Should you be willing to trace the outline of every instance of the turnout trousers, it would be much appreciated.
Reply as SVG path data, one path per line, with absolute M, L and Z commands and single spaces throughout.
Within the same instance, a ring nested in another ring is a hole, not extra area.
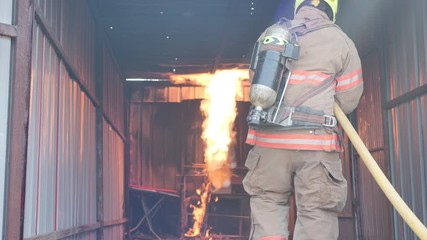
M 347 196 L 347 183 L 342 174 L 342 164 L 338 152 L 309 151 L 267 148 L 258 146 L 254 146 L 250 151 L 246 160 L 245 165 L 249 170 L 243 181 L 244 190 L 250 195 L 251 218 L 252 224 L 249 240 L 287 240 L 289 233 L 288 227 L 289 219 L 289 198 L 294 191 L 297 210 L 297 217 L 293 236 L 293 240 L 337 240 L 339 235 L 338 222 L 338 214 L 344 207 Z

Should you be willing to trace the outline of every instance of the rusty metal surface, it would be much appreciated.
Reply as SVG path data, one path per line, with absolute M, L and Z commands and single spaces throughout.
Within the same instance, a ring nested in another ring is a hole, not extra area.
M 31 77 L 31 42 L 32 26 L 34 11 L 33 1 L 29 0 L 23 0 L 21 1 L 15 1 L 15 20 L 14 24 L 17 25 L 18 32 L 18 36 L 15 41 L 15 46 L 13 58 L 13 68 L 12 70 L 13 78 L 10 91 L 10 119 L 14 119 L 9 123 L 9 131 L 13 133 L 9 135 L 8 139 L 9 149 L 8 187 L 7 204 L 5 209 L 7 209 L 6 218 L 6 239 L 22 239 L 22 220 L 24 215 L 23 204 L 26 156 L 27 140 L 27 133 L 29 105 L 30 75 Z
M 363 65 L 364 89 L 364 93 L 360 101 L 357 111 L 357 127 L 359 134 L 369 150 L 373 155 L 381 169 L 386 173 L 388 173 L 389 164 L 385 157 L 384 129 L 381 126 L 383 125 L 382 98 L 381 88 L 377 87 L 381 84 L 380 65 L 380 57 L 378 51 L 372 51 L 369 55 L 365 55 L 362 60 Z M 391 210 L 391 205 L 380 189 L 368 170 L 358 156 L 354 156 L 353 167 L 358 175 L 352 177 L 356 184 L 355 189 L 356 193 L 354 201 L 358 204 L 357 208 L 358 233 L 362 238 L 375 239 L 390 239 L 392 231 Z
M 423 223 L 427 225 L 427 153 L 425 149 L 427 130 L 426 126 L 427 118 L 427 68 L 426 64 L 427 54 L 427 18 L 425 14 L 427 10 L 427 2 L 422 0 L 411 0 L 397 5 L 394 13 L 404 11 L 408 13 L 407 17 L 401 16 L 394 20 L 398 24 L 389 24 L 387 34 L 390 43 L 386 45 L 385 52 L 386 61 L 385 66 L 385 82 L 386 120 L 389 126 L 387 134 L 390 147 L 389 151 L 391 180 L 401 196 Z M 393 211 L 393 233 L 395 239 L 416 239 L 415 235 L 399 216 L 397 212 Z M 403 34 L 396 35 L 396 31 Z M 397 15 L 391 13 L 392 17 Z

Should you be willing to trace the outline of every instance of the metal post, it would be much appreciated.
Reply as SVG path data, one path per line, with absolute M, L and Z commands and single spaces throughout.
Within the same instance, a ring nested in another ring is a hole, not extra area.
M 10 94 L 10 115 L 8 141 L 9 147 L 7 155 L 8 163 L 7 189 L 6 218 L 6 239 L 10 240 L 23 239 L 24 201 L 25 203 L 25 181 L 27 154 L 29 107 L 30 84 L 31 78 L 31 61 L 32 31 L 34 16 L 34 0 L 15 0 L 16 13 L 14 22 L 17 29 L 17 35 L 14 47 L 12 77 Z
M 96 108 L 96 190 L 97 198 L 96 196 L 97 212 L 97 222 L 104 222 L 104 201 L 103 197 L 104 189 L 103 178 L 104 174 L 103 169 L 104 169 L 103 158 L 104 145 L 103 144 L 103 124 L 104 120 L 102 107 L 103 103 L 103 61 L 104 54 L 103 53 L 103 45 L 104 43 L 100 35 L 101 31 L 97 30 L 96 38 L 95 61 L 95 82 L 96 86 L 95 90 L 96 98 L 100 104 Z M 103 228 L 99 228 L 97 231 L 97 239 L 103 239 Z

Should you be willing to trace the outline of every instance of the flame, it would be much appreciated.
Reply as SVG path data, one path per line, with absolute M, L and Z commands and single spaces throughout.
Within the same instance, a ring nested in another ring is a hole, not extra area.
M 206 100 L 202 102 L 201 109 L 205 114 L 206 118 L 203 124 L 203 130 L 202 138 L 206 144 L 206 148 L 204 156 L 207 167 L 207 171 L 209 180 L 216 189 L 229 186 L 231 176 L 230 163 L 228 154 L 230 146 L 235 135 L 233 129 L 233 125 L 236 115 L 236 95 L 241 95 L 240 83 L 238 73 L 231 71 L 222 71 L 214 75 L 207 88 L 206 96 Z
M 189 229 L 185 235 L 186 237 L 200 236 L 203 223 L 205 218 L 207 206 L 210 200 L 210 191 L 211 185 L 210 183 L 206 184 L 203 194 L 199 188 L 196 193 L 200 196 L 200 200 L 197 205 L 199 206 L 190 205 L 190 206 L 193 210 L 193 221 L 194 219 L 193 227 Z M 209 231 L 206 232 L 209 233 Z
M 233 69 L 229 70 L 219 70 L 214 74 L 205 73 L 201 74 L 171 75 L 169 76 L 172 81 L 176 83 L 191 83 L 199 84 L 206 87 L 205 96 L 200 108 L 205 117 L 202 127 L 203 127 L 202 138 L 204 140 L 206 147 L 204 155 L 205 168 L 208 178 L 208 183 L 202 194 L 199 189 L 197 193 L 202 199 L 198 207 L 192 206 L 194 223 L 193 228 L 188 231 L 186 236 L 200 236 L 202 224 L 205 217 L 206 207 L 208 202 L 205 198 L 209 195 L 211 185 L 216 189 L 230 186 L 232 173 L 231 169 L 232 165 L 229 158 L 229 149 L 234 140 L 235 133 L 233 130 L 233 124 L 237 114 L 236 107 L 236 97 L 242 97 L 242 80 L 248 79 L 248 71 L 240 69 Z
M 219 70 L 214 74 L 205 73 L 199 74 L 170 75 L 171 80 L 176 83 L 194 83 L 206 86 L 205 96 L 205 100 L 203 100 L 200 108 L 205 117 L 203 124 L 203 129 L 202 138 L 206 144 L 204 156 L 204 160 L 206 164 L 206 170 L 208 177 L 210 183 L 217 189 L 224 187 L 228 187 L 230 184 L 231 173 L 229 157 L 229 148 L 234 139 L 235 133 L 232 128 L 236 115 L 236 97 L 242 97 L 242 92 L 241 81 L 248 78 L 248 71 L 241 69 L 232 69 L 230 70 Z

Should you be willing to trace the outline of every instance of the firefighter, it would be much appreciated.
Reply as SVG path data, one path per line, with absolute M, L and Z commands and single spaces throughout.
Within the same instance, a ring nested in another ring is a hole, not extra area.
M 289 199 L 293 191 L 296 200 L 297 216 L 293 236 L 294 240 L 328 240 L 339 239 L 338 215 L 344 207 L 347 196 L 347 183 L 342 173 L 342 165 L 339 154 L 343 151 L 343 146 L 333 113 L 333 104 L 335 100 L 347 115 L 356 108 L 363 91 L 363 83 L 361 63 L 356 47 L 349 37 L 334 23 L 338 6 L 337 0 L 296 0 L 294 20 L 289 21 L 295 41 L 299 47 L 299 59 L 292 62 L 292 67 L 288 69 L 287 88 L 279 112 L 276 127 L 271 127 L 271 121 L 265 120 L 268 124 L 250 124 L 246 143 L 253 145 L 245 162 L 248 172 L 243 181 L 244 188 L 249 195 L 252 221 L 250 239 L 263 240 L 287 240 L 289 236 L 288 226 L 289 216 Z M 251 76 L 257 77 L 256 68 Z

